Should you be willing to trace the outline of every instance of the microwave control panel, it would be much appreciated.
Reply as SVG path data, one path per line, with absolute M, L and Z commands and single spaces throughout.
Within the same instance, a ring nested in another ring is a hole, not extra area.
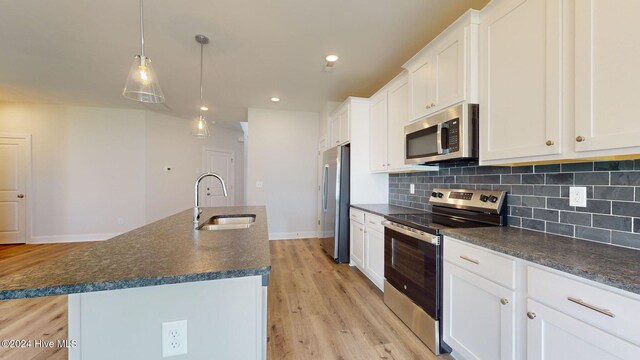
M 448 128 L 448 145 L 449 153 L 451 153 L 459 151 L 460 125 L 459 126 L 460 121 L 457 117 L 456 119 L 450 120 L 445 123 Z

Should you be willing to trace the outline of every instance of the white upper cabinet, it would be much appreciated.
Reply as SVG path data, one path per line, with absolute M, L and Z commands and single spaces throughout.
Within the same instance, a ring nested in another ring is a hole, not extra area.
M 477 45 L 477 32 L 479 20 L 478 12 L 474 10 L 469 10 L 404 65 L 403 67 L 408 70 L 409 78 L 409 119 L 414 120 L 462 101 L 477 102 Z
M 370 169 L 373 171 L 384 171 L 388 168 L 387 153 L 388 114 L 387 99 L 387 92 L 383 91 L 370 98 L 371 102 L 370 125 Z
M 581 152 L 580 156 L 595 156 L 586 152 L 595 151 L 595 155 L 619 155 L 640 153 L 640 122 L 635 108 L 638 102 L 638 88 L 640 84 L 640 38 L 637 34 L 637 18 L 640 11 L 640 1 L 575 0 L 575 136 L 573 140 L 576 152 Z
M 482 10 L 480 32 L 480 164 L 491 165 L 563 160 L 603 158 L 640 153 L 640 124 L 633 109 L 640 77 L 640 68 L 637 63 L 640 56 L 640 39 L 635 33 L 634 23 L 640 8 L 639 1 L 573 0 L 494 0 Z
M 481 12 L 480 41 L 480 159 L 484 164 L 489 161 L 555 154 L 561 153 L 562 97 L 562 11 L 563 1 L 553 0 L 513 0 L 509 1 L 494 1 Z
M 426 171 L 438 168 L 433 166 L 413 165 L 405 165 L 404 160 L 404 147 L 405 140 L 404 127 L 409 124 L 408 109 L 409 93 L 407 73 L 403 72 L 370 98 L 371 107 L 370 114 L 370 171 L 375 172 L 397 172 Z
M 390 83 L 388 91 L 388 136 L 387 151 L 388 169 L 392 171 L 397 171 L 403 169 L 409 169 L 413 166 L 404 164 L 405 156 L 405 142 L 404 127 L 409 124 L 408 109 L 409 95 L 408 80 L 406 74 Z M 427 167 L 418 167 L 423 170 Z
M 349 103 L 350 102 L 346 101 L 337 109 L 331 114 L 330 119 L 331 147 L 344 144 L 349 143 L 350 139 L 350 124 Z

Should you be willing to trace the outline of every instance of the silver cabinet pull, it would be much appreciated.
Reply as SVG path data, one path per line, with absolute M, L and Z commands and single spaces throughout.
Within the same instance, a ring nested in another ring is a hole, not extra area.
M 577 142 L 582 142 L 586 140 L 586 138 L 582 136 L 577 136 L 576 139 Z
M 377 225 L 374 221 L 369 221 L 370 224 Z
M 20 199 L 24 198 L 24 194 L 19 194 L 18 193 L 17 198 L 22 198 Z
M 566 299 L 577 304 L 588 308 L 595 311 L 613 318 L 615 317 L 615 314 L 610 311 L 611 310 L 601 308 L 587 303 L 582 300 L 581 299 L 570 296 Z
M 533 319 L 536 318 L 536 314 L 533 312 L 527 312 L 527 316 L 529 319 Z
M 500 302 L 503 305 L 507 305 L 509 303 L 508 299 L 504 298 L 502 298 L 501 297 Z
M 551 140 L 547 140 L 546 143 L 547 146 L 551 146 L 554 145 L 554 142 Z
M 475 264 L 479 264 L 479 261 L 468 257 L 463 255 L 458 256 L 462 259 Z

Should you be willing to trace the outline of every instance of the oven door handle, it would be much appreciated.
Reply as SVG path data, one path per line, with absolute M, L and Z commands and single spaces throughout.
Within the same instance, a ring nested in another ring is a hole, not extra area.
M 429 243 L 436 246 L 440 246 L 440 236 L 434 235 L 424 232 L 415 232 L 411 229 L 407 227 L 405 228 L 400 227 L 401 225 L 396 224 L 392 222 L 386 220 L 381 222 L 384 227 L 402 234 L 416 239 L 422 241 Z

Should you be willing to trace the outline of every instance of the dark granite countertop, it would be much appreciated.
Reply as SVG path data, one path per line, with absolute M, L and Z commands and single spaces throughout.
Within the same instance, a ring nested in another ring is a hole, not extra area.
M 488 228 L 470 228 L 448 229 L 443 231 L 445 235 L 473 244 L 522 259 L 627 291 L 640 294 L 640 251 L 561 236 L 510 227 L 492 227 Z
M 149 286 L 269 274 L 271 269 L 266 212 L 265 207 L 219 207 L 215 208 L 202 208 L 201 223 L 215 215 L 230 214 L 256 214 L 256 223 L 247 229 L 212 231 L 198 231 L 193 229 L 193 209 L 184 211 L 110 239 L 41 264 L 11 274 L 0 278 L 0 300 L 36 297 Z
M 350 204 L 351 207 L 382 216 L 386 216 L 404 214 L 415 214 L 424 213 L 424 210 L 414 209 L 400 206 L 385 204 Z

